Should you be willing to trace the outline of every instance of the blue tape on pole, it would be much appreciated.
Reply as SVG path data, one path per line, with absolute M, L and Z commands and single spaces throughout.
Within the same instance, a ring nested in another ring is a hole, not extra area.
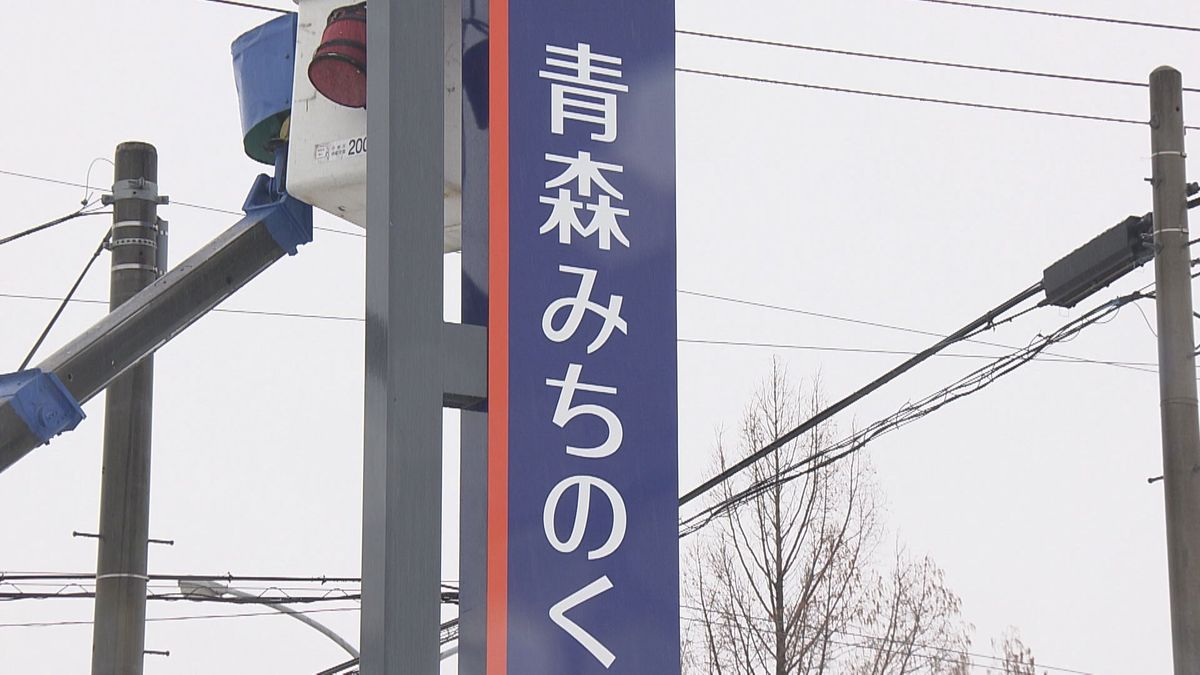
M 273 163 L 274 155 L 266 145 L 278 136 L 280 125 L 291 109 L 297 22 L 296 14 L 287 14 L 259 26 L 238 37 L 232 45 L 235 84 L 238 92 L 245 153 L 257 161 L 268 164 Z
M 255 181 L 243 205 L 244 212 L 249 216 L 257 217 L 265 221 L 269 232 L 282 249 L 290 255 L 296 255 L 299 245 L 311 242 L 313 238 L 313 222 L 312 207 L 285 193 L 275 192 L 275 180 L 264 174 L 260 174 Z
M 15 373 L 0 375 L 0 403 L 9 403 L 31 432 L 44 443 L 59 434 L 74 429 L 85 416 L 78 402 L 66 388 L 56 375 L 35 368 Z

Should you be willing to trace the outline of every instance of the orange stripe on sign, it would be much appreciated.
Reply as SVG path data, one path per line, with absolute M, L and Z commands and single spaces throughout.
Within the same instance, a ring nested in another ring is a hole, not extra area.
M 509 363 L 509 156 L 508 0 L 492 0 L 490 4 L 489 143 L 489 280 L 488 479 L 487 649 L 486 654 L 486 675 L 507 675 L 508 517 Z

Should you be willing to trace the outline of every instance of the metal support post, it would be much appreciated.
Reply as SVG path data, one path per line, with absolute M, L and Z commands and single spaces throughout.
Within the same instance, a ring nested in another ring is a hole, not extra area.
M 1160 67 L 1151 74 L 1151 127 L 1154 236 L 1156 252 L 1155 264 L 1165 503 L 1171 617 L 1175 674 L 1195 673 L 1200 661 L 1200 424 L 1198 420 L 1196 374 L 1187 210 L 1186 177 L 1181 73 L 1170 67 Z
M 93 675 L 137 675 L 143 672 L 145 628 L 153 371 L 153 357 L 149 355 L 110 383 L 106 398 L 92 669 Z M 159 261 L 166 256 L 158 247 L 166 242 L 157 229 L 157 153 L 152 145 L 128 141 L 117 147 L 112 201 L 113 211 L 110 311 L 116 309 L 163 274 Z
M 364 675 L 436 674 L 439 664 L 443 356 L 443 212 L 444 0 L 382 0 L 368 3 L 368 95 L 367 128 L 372 150 L 368 154 L 367 205 L 364 485 L 362 576 L 361 671 Z
M 489 139 L 486 95 L 490 74 L 487 56 L 490 4 L 489 0 L 461 0 L 467 22 L 460 20 L 463 50 L 461 88 L 467 95 L 467 106 L 460 105 L 462 120 L 462 288 L 461 309 L 463 323 L 482 325 L 488 324 L 489 262 L 488 229 Z M 460 433 L 460 498 L 459 575 L 460 583 L 458 675 L 483 675 L 486 671 L 487 637 L 488 468 L 487 409 L 471 409 L 461 412 Z

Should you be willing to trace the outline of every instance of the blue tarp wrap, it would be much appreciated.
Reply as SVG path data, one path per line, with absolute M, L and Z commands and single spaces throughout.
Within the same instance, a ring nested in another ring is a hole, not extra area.
M 290 255 L 296 255 L 299 245 L 311 242 L 313 237 L 312 207 L 277 189 L 274 179 L 262 173 L 257 178 L 243 205 L 243 210 L 247 215 L 261 218 L 266 222 L 268 231 L 279 246 Z
M 290 13 L 272 20 L 240 36 L 232 45 L 235 84 L 238 92 L 245 152 L 253 159 L 268 164 L 273 163 L 274 155 L 267 146 L 268 142 L 278 136 L 279 128 L 291 108 L 297 19 L 296 14 Z
M 0 375 L 0 402 L 11 400 L 13 408 L 32 433 L 44 443 L 60 433 L 74 429 L 85 416 L 79 404 L 54 373 L 47 373 L 35 368 L 15 373 Z

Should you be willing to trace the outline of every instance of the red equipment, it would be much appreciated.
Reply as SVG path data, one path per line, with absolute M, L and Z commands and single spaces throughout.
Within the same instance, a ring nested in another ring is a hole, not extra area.
M 336 103 L 353 108 L 365 108 L 367 85 L 366 79 L 367 57 L 366 1 L 338 8 L 331 12 L 319 46 L 308 68 L 308 76 L 317 91 Z

